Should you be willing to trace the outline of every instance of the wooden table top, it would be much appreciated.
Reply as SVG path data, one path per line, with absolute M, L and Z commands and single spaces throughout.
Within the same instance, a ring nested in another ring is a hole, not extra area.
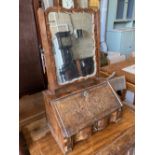
M 127 150 L 134 145 L 135 141 L 135 130 L 134 132 L 135 125 L 134 121 L 135 117 L 134 115 L 134 111 L 132 110 L 128 107 L 124 106 L 123 111 L 123 118 L 117 123 L 111 124 L 105 129 L 104 130 L 94 134 L 90 138 L 75 145 L 74 150 L 68 154 L 71 155 L 89 155 L 93 154 L 102 155 L 107 155 L 111 154 L 111 155 L 115 154 L 123 155 L 125 152 Z M 45 128 L 44 129 L 42 121 L 41 124 L 37 123 L 36 127 L 31 127 L 26 126 L 23 128 L 23 132 L 26 140 L 28 144 L 31 155 L 63 155 L 57 144 L 49 131 L 49 129 L 44 136 L 41 132 L 45 132 Z M 39 131 L 41 131 L 39 135 L 43 135 L 38 140 L 34 140 L 33 136 Z M 31 123 L 34 125 L 32 126 L 35 126 L 35 123 Z M 46 122 L 45 123 L 47 126 Z
M 124 68 L 135 64 L 135 59 L 133 58 L 129 58 L 131 59 L 127 59 L 126 61 L 118 62 L 120 63 L 111 64 L 107 66 L 101 68 L 100 70 L 101 74 L 103 72 L 110 74 L 113 74 L 111 73 L 116 72 L 117 77 L 118 76 L 125 75 L 127 81 L 133 84 L 135 84 L 135 75 L 124 71 L 122 69 Z
M 45 117 L 45 112 L 43 96 L 42 92 L 40 92 L 30 95 L 22 96 L 24 97 L 20 98 L 19 105 L 19 116 L 20 128 L 25 125 L 41 118 Z

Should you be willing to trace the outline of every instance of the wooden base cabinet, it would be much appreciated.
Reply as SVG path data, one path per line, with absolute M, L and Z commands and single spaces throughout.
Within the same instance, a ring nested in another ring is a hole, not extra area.
M 46 110 L 46 114 L 48 122 L 49 127 L 53 136 L 64 154 L 69 152 L 73 149 L 77 142 L 84 140 L 88 138 L 93 134 L 104 129 L 111 123 L 117 122 L 121 118 L 122 110 L 120 101 L 117 97 L 113 90 L 110 86 L 109 82 L 104 82 L 95 86 L 88 87 L 82 90 L 78 90 L 77 92 L 66 95 L 60 97 L 52 96 L 49 91 L 44 91 L 44 97 Z

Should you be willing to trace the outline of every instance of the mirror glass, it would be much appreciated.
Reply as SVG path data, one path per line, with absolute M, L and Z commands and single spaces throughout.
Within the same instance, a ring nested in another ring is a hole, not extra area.
M 50 12 L 48 15 L 48 23 L 50 30 L 52 38 L 51 40 L 52 48 L 52 53 L 53 51 L 55 61 L 57 78 L 59 84 L 61 85 L 73 82 L 80 79 L 84 78 L 88 78 L 94 76 L 96 73 L 96 62 L 95 53 L 96 47 L 95 49 L 94 27 L 94 15 L 90 13 L 82 12 L 83 13 L 76 12 L 72 13 L 66 12 Z

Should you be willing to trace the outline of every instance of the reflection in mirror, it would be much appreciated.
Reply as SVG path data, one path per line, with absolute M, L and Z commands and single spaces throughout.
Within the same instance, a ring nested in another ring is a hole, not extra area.
M 74 82 L 74 81 L 79 79 L 91 77 L 95 75 L 96 73 L 95 47 L 94 30 L 94 16 L 93 14 L 82 12 L 84 13 L 54 12 L 50 12 L 48 15 L 48 22 L 50 27 L 50 31 L 52 35 L 52 41 L 51 41 L 53 49 L 55 61 L 58 83 L 60 84 L 64 84 Z

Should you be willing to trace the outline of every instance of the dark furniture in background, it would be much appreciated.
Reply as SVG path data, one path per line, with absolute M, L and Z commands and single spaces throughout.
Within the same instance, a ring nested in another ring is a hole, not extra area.
M 19 86 L 19 95 L 21 96 L 26 94 L 30 94 L 45 89 L 46 85 L 46 79 L 43 73 L 42 65 L 41 62 L 41 58 L 39 48 L 39 41 L 37 31 L 37 27 L 35 18 L 35 14 L 32 0 L 19 0 Z
M 24 136 L 22 132 L 20 132 L 19 135 L 19 155 L 30 155 L 28 147 L 26 143 L 25 137 Z

